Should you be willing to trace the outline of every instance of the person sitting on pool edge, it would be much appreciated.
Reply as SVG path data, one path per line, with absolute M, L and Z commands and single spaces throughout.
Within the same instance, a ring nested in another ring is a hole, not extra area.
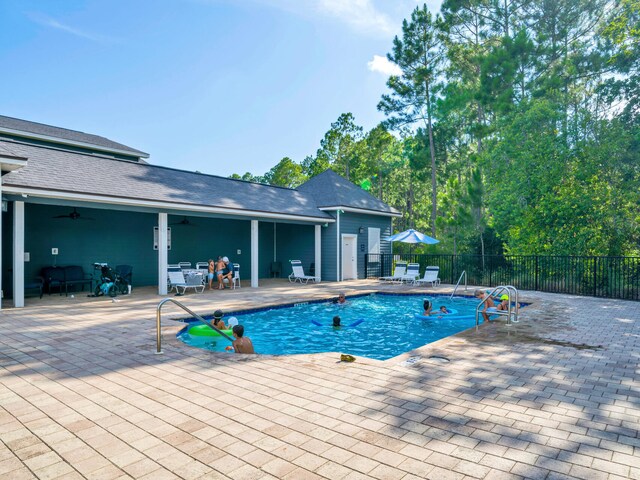
M 334 316 L 332 320 L 332 326 L 335 328 L 341 327 L 341 320 L 340 316 Z
M 430 316 L 433 308 L 432 304 L 429 300 L 425 299 L 423 302 L 423 310 L 424 308 L 423 316 Z
M 482 301 L 486 298 L 482 312 L 481 312 L 485 322 L 489 322 L 490 321 L 489 317 L 491 313 L 496 311 L 495 303 L 492 298 L 488 296 L 486 292 L 482 290 L 475 290 L 475 297 Z
M 503 311 L 508 311 L 509 309 L 509 297 L 507 294 L 503 294 L 500 298 L 500 302 L 495 309 Z
M 338 298 L 332 303 L 339 304 L 345 304 L 346 302 L 346 298 L 344 293 L 340 293 L 338 296 Z
M 228 328 L 222 318 L 223 318 L 224 314 L 221 310 L 216 310 L 214 313 L 212 321 L 212 325 L 219 330 L 224 330 L 228 329 Z
M 233 335 L 235 339 L 232 343 L 232 346 L 225 347 L 225 350 L 233 350 L 237 353 L 248 354 L 255 354 L 254 348 L 251 341 L 249 337 L 244 337 L 244 327 L 241 325 L 235 325 L 233 328 Z

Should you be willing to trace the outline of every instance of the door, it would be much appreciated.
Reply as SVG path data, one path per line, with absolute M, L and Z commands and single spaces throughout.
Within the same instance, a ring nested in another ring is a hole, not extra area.
M 342 234 L 342 280 L 357 279 L 357 235 L 352 235 Z

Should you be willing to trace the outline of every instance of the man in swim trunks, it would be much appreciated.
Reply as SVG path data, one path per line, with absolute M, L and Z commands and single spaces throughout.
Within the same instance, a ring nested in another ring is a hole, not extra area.
M 481 312 L 485 322 L 489 322 L 489 317 L 491 313 L 496 311 L 495 303 L 491 297 L 487 297 L 487 293 L 481 290 L 475 290 L 475 297 L 482 301 L 486 298 L 482 312 Z

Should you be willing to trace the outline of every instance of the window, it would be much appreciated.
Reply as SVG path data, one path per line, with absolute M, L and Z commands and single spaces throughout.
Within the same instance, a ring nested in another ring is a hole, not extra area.
M 380 254 L 380 228 L 368 228 L 368 254 Z

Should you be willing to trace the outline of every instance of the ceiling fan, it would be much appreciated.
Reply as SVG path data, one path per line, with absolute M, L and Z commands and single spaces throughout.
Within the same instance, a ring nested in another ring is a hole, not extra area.
M 192 226 L 197 226 L 193 223 L 185 216 L 182 220 L 178 222 L 172 223 L 169 225 L 173 225 Z
M 75 207 L 74 207 L 72 212 L 66 215 L 59 215 L 52 218 L 69 218 L 72 220 L 94 220 L 93 218 L 81 216 L 80 214 Z

